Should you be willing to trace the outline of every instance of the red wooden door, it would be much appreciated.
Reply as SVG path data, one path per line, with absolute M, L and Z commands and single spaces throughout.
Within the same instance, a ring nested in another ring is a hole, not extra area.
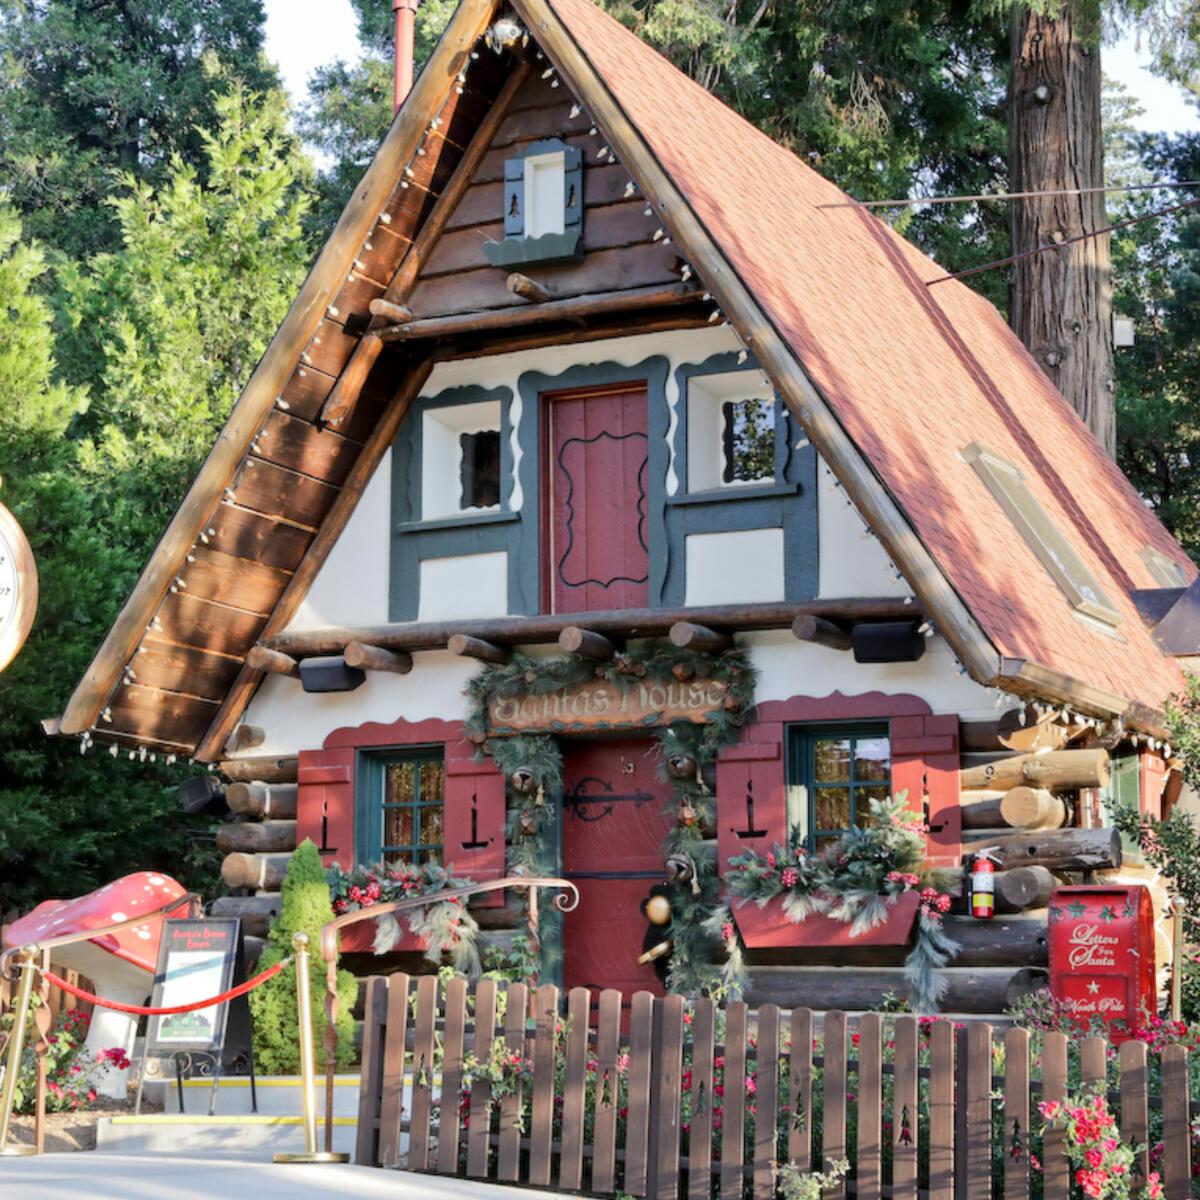
M 615 988 L 629 994 L 640 989 L 663 993 L 652 965 L 638 965 L 647 923 L 640 906 L 654 884 L 664 882 L 663 841 L 673 822 L 668 810 L 671 788 L 657 778 L 653 743 L 648 738 L 613 741 L 564 742 L 563 873 L 579 887 L 580 905 L 564 919 L 564 987 Z
M 643 384 L 617 391 L 557 396 L 548 400 L 547 534 L 548 538 L 546 599 L 554 613 L 645 607 L 648 596 L 647 487 L 648 464 L 647 393 Z

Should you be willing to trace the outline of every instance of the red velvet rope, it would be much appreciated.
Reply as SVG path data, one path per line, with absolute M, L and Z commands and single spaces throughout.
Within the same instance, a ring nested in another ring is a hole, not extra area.
M 104 999 L 76 986 L 47 970 L 42 973 L 47 981 L 74 996 L 100 1007 L 129 1014 L 155 1016 L 178 1014 L 195 1011 L 223 1003 L 245 994 L 282 971 L 293 960 L 289 957 L 260 973 L 251 979 L 215 997 L 184 1005 L 168 1007 L 156 1007 L 128 1005 Z

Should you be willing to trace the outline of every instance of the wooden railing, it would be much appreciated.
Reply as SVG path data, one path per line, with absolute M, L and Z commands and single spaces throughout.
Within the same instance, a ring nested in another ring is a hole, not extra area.
M 781 1163 L 807 1170 L 845 1158 L 853 1164 L 850 1177 L 825 1193 L 827 1199 L 982 1200 L 1069 1199 L 1071 1173 L 1060 1134 L 1043 1134 L 1037 1104 L 1084 1085 L 1105 1088 L 1124 1140 L 1138 1146 L 1137 1172 L 1159 1171 L 1169 1200 L 1192 1196 L 1191 1117 L 1200 1111 L 1200 1089 L 1189 1087 L 1189 1055 L 1178 1044 L 1151 1055 L 1139 1040 L 1112 1050 L 1102 1038 L 1071 1039 L 1053 1032 L 1032 1043 L 1029 1031 L 915 1018 L 759 1008 L 637 993 L 626 1006 L 620 993 L 572 990 L 561 1010 L 559 989 L 482 981 L 471 990 L 464 979 L 373 977 L 367 986 L 357 1153 L 359 1163 L 610 1195 L 697 1200 L 775 1197 Z

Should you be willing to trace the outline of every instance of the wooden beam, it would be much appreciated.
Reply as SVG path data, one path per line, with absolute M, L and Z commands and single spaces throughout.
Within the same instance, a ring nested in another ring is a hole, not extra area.
M 555 299 L 554 293 L 543 284 L 519 273 L 512 273 L 507 278 L 507 287 L 510 292 L 532 302 L 543 303 L 549 302 Z
M 401 305 L 408 297 L 420 272 L 440 237 L 450 216 L 457 207 L 475 174 L 514 98 L 531 72 L 531 65 L 522 61 L 516 65 L 492 106 L 477 129 L 454 172 L 409 248 L 391 281 L 382 299 L 392 305 Z M 343 423 L 352 410 L 371 370 L 382 353 L 383 343 L 376 336 L 367 336 L 360 341 L 323 405 L 319 419 L 320 424 L 334 426 Z M 372 332 L 378 331 L 383 321 L 372 321 Z
M 965 789 L 987 788 L 1005 791 L 1021 785 L 1028 785 L 1049 790 L 1105 786 L 1109 778 L 1109 754 L 1102 747 L 1085 749 L 1052 751 L 1040 754 L 1017 755 L 980 766 L 969 767 L 960 772 L 960 786 Z
M 566 627 L 560 634 L 558 640 L 559 646 L 564 652 L 575 654 L 594 661 L 606 661 L 615 655 L 617 648 L 611 640 L 602 634 L 572 625 Z
M 920 619 L 920 608 L 892 598 L 852 598 L 803 602 L 708 606 L 691 608 L 636 609 L 590 612 L 586 616 L 588 630 L 613 638 L 665 637 L 675 623 L 685 620 L 726 630 L 788 629 L 798 614 L 808 612 L 848 623 L 865 620 Z M 413 651 L 445 648 L 451 636 L 464 633 L 504 645 L 525 645 L 557 642 L 564 629 L 579 622 L 580 614 L 548 614 L 437 622 L 408 622 L 358 628 L 329 628 L 275 633 L 263 636 L 263 643 L 295 656 L 343 653 L 351 641 L 389 649 Z
M 157 609 L 162 604 L 201 531 L 206 528 L 262 426 L 348 274 L 403 171 L 425 135 L 428 117 L 455 85 L 458 73 L 469 63 L 470 51 L 493 19 L 498 0 L 463 0 L 414 86 L 283 321 L 233 409 L 213 447 L 89 667 L 72 694 L 62 716 L 62 733 L 78 733 L 93 726 Z
M 294 757 L 259 756 L 226 760 L 220 763 L 218 769 L 220 774 L 230 782 L 243 782 L 260 781 L 267 784 L 286 783 L 296 783 L 298 776 L 298 759 Z
M 229 887 L 248 888 L 267 891 L 280 891 L 292 852 L 260 853 L 232 852 L 226 856 L 221 865 L 221 877 Z
M 1021 911 L 1027 909 L 1044 909 L 1048 904 L 1051 893 L 1057 882 L 1053 874 L 1044 866 L 1020 866 L 995 874 L 995 892 L 998 908 L 1009 911 Z
M 237 917 L 241 919 L 243 929 L 246 933 L 262 937 L 268 934 L 271 923 L 281 909 L 282 901 L 279 894 L 257 896 L 232 896 L 218 897 L 212 902 L 211 909 L 213 917 Z
M 404 323 L 412 320 L 414 316 L 413 311 L 405 305 L 396 303 L 381 297 L 371 301 L 369 307 L 371 314 L 392 323 Z
M 295 659 L 281 652 L 257 644 L 250 648 L 246 656 L 246 664 L 253 670 L 295 678 L 299 678 L 299 665 Z
M 344 656 L 347 665 L 365 670 L 386 672 L 403 675 L 410 673 L 413 667 L 413 659 L 409 653 L 392 651 L 360 642 L 349 642 L 345 649 Z
M 283 631 L 292 620 L 332 547 L 340 536 L 377 466 L 392 444 L 407 411 L 428 377 L 432 364 L 427 360 L 415 365 L 401 383 L 399 392 L 382 415 L 359 456 L 333 506 L 267 621 L 261 635 L 264 643 Z M 201 761 L 211 761 L 219 756 L 226 738 L 264 674 L 245 663 L 207 733 L 196 749 L 195 757 Z
M 790 410 L 822 458 L 838 478 L 905 578 L 911 581 L 927 610 L 937 616 L 938 628 L 976 681 L 991 684 L 1000 674 L 1000 656 L 901 509 L 805 371 L 792 347 L 786 342 L 649 147 L 547 0 L 513 0 L 514 7 L 528 29 L 535 30 L 540 47 L 587 109 L 616 155 L 660 213 L 681 253 L 705 281 L 719 307 L 781 393 Z
M 226 823 L 220 826 L 216 834 L 217 849 L 224 854 L 235 852 L 260 853 L 292 852 L 297 846 L 297 824 L 295 820 L 281 819 L 258 822 Z
M 800 614 L 792 624 L 792 633 L 799 640 L 818 644 L 832 649 L 847 650 L 852 649 L 852 639 L 850 634 L 838 624 L 811 614 Z
M 266 743 L 266 730 L 260 726 L 249 724 L 238 724 L 228 741 L 233 750 L 240 750 L 251 749 Z
M 463 634 L 455 634 L 447 641 L 447 649 L 454 655 L 471 658 L 488 663 L 500 664 L 508 662 L 512 652 L 508 649 L 482 639 Z
M 684 304 L 700 298 L 702 291 L 685 284 L 631 288 L 623 291 L 580 295 L 532 306 L 508 307 L 416 320 L 382 329 L 378 335 L 383 341 L 390 341 L 445 337 L 561 321 L 586 320 L 607 315 Z
M 681 620 L 672 625 L 669 631 L 669 639 L 676 648 L 706 653 L 718 653 L 732 648 L 734 643 L 731 635 L 691 621 Z
M 252 817 L 284 819 L 296 819 L 298 799 L 298 787 L 295 783 L 271 784 L 260 781 L 231 783 L 226 790 L 226 803 L 233 812 Z
M 1071 810 L 1066 800 L 1043 788 L 1019 785 L 1006 792 L 1000 802 L 1000 811 L 1006 824 L 1013 827 L 1034 830 L 1058 829 L 1066 825 Z
M 1121 835 L 1113 828 L 1083 829 L 1072 828 L 1012 834 L 988 840 L 994 845 L 1000 862 L 1006 868 L 1021 866 L 1043 866 L 1053 871 L 1078 873 L 1106 869 L 1119 869 L 1122 863 Z

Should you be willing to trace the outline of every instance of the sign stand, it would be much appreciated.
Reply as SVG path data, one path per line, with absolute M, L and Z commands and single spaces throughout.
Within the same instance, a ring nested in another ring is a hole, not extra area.
M 207 1115 L 214 1116 L 217 1092 L 223 1071 L 236 1060 L 245 1058 L 249 1065 L 252 1111 L 257 1113 L 257 1087 L 248 996 L 243 995 L 217 1005 L 189 1013 L 148 1018 L 135 1110 L 140 1115 L 144 1083 L 148 1075 L 161 1075 L 163 1060 L 174 1066 L 180 1114 L 185 1112 L 183 1078 L 201 1061 L 200 1073 L 212 1075 Z M 169 1007 L 218 995 L 245 982 L 244 941 L 239 918 L 192 918 L 165 921 L 151 1003 L 151 1007 Z

